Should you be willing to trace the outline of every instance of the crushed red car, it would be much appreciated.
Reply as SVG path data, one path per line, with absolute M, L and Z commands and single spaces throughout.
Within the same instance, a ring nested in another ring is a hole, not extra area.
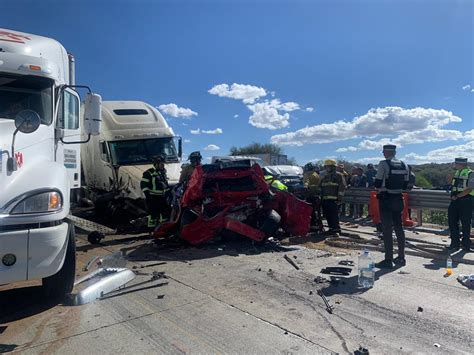
M 181 197 L 175 200 L 173 207 L 172 220 L 159 226 L 154 233 L 155 238 L 163 238 L 173 234 L 177 234 L 191 244 L 196 245 L 210 240 L 225 230 L 234 232 L 260 242 L 265 240 L 274 235 L 281 227 L 285 233 L 293 235 L 306 235 L 310 229 L 311 206 L 290 193 L 273 189 L 265 182 L 263 172 L 260 166 L 248 160 L 235 161 L 203 165 L 196 168 L 190 178 L 186 189 Z

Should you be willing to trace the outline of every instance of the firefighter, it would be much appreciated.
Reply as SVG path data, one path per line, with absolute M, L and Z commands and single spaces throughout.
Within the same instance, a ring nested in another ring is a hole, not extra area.
M 322 176 L 320 184 L 321 191 L 322 207 L 323 213 L 327 221 L 329 230 L 325 234 L 327 235 L 336 236 L 340 233 L 339 216 L 339 210 L 343 200 L 344 192 L 346 188 L 346 183 L 343 174 L 336 171 L 336 160 L 329 159 L 324 162 L 324 166 L 326 173 Z
M 462 246 L 464 251 L 470 251 L 471 242 L 470 239 L 470 235 L 472 212 L 472 202 L 474 194 L 474 173 L 467 165 L 468 161 L 467 158 L 455 158 L 455 167 L 456 171 L 451 183 L 451 201 L 448 210 L 448 221 L 449 225 L 451 242 L 449 248 L 452 251 L 457 251 L 460 246 L 460 235 L 459 222 L 461 222 L 462 228 Z
M 190 160 L 190 164 L 186 164 L 182 166 L 182 168 L 179 180 L 179 184 L 181 184 L 186 183 L 189 179 L 193 172 L 195 167 L 201 165 L 202 157 L 201 153 L 198 151 L 194 151 L 196 152 L 192 152 L 188 157 L 189 162 Z
M 394 263 L 400 266 L 406 265 L 405 256 L 405 235 L 402 223 L 402 213 L 404 206 L 402 192 L 409 187 L 410 171 L 408 165 L 401 161 L 395 158 L 396 152 L 396 146 L 389 144 L 383 146 L 383 152 L 385 160 L 380 161 L 375 179 L 374 184 L 378 191 L 377 196 L 382 224 L 385 255 L 385 259 L 375 265 L 378 267 L 390 269 L 394 267 Z M 397 258 L 393 259 L 393 245 L 392 230 L 395 230 L 398 247 L 398 254 Z
M 324 232 L 324 228 L 322 222 L 321 213 L 320 190 L 320 177 L 316 170 L 315 165 L 310 162 L 305 165 L 303 169 L 304 170 L 303 181 L 304 184 L 306 201 L 313 207 L 313 211 L 311 217 L 311 226 L 317 227 L 319 232 L 322 233 Z
M 167 180 L 165 165 L 165 157 L 161 155 L 152 157 L 153 167 L 144 172 L 140 185 L 141 188 L 145 196 L 148 215 L 148 228 L 156 228 L 158 221 L 161 223 L 169 218 L 170 207 L 167 201 L 167 195 L 169 191 L 168 178 Z

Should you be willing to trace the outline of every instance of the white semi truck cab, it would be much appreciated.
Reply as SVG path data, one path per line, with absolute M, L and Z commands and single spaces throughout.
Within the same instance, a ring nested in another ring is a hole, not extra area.
M 170 185 L 178 184 L 181 167 L 182 147 L 181 138 L 176 136 L 173 131 L 159 111 L 154 107 L 144 102 L 138 101 L 104 101 L 102 105 L 102 127 L 100 135 L 91 138 L 89 142 L 81 147 L 84 178 L 89 192 L 89 196 L 94 203 L 99 214 L 107 214 L 106 218 L 115 213 L 125 213 L 132 218 L 137 217 L 144 212 L 144 196 L 140 188 L 140 183 L 143 173 L 152 166 L 152 158 L 158 154 L 165 155 L 167 174 Z M 121 221 L 125 221 L 121 216 L 116 216 Z
M 101 99 L 99 95 L 88 93 L 83 106 L 85 113 L 82 121 L 80 100 L 74 78 L 74 59 L 59 42 L 49 38 L 4 29 L 0 29 L 0 285 L 27 280 L 42 279 L 44 288 L 49 295 L 61 297 L 72 290 L 75 272 L 75 250 L 74 227 L 65 221 L 70 211 L 70 200 L 71 190 L 80 187 L 81 168 L 80 155 L 81 132 L 86 132 L 86 140 L 99 133 L 101 116 Z

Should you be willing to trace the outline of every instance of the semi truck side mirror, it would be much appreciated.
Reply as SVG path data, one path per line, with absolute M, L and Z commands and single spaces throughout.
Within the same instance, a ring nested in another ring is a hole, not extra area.
M 101 115 L 102 99 L 100 95 L 91 93 L 88 93 L 84 103 L 84 130 L 85 134 L 90 135 L 99 135 L 101 126 Z
M 16 115 L 14 123 L 17 130 L 23 133 L 27 134 L 35 132 L 40 126 L 41 119 L 38 113 L 32 110 L 22 110 Z
M 19 112 L 15 117 L 14 123 L 16 128 L 13 134 L 11 148 L 11 154 L 7 160 L 7 170 L 9 174 L 17 169 L 15 157 L 15 139 L 18 132 L 26 134 L 33 133 L 40 127 L 41 119 L 38 113 L 32 110 L 27 109 Z

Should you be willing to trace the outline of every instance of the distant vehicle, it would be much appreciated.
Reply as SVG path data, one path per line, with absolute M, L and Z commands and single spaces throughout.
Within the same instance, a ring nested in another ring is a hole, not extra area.
M 80 158 L 81 128 L 87 139 L 98 134 L 100 129 L 101 97 L 89 91 L 83 106 L 84 113 L 81 121 L 80 97 L 75 90 L 74 59 L 59 42 L 53 39 L 15 31 L 0 29 L 0 261 L 0 285 L 20 281 L 41 279 L 45 293 L 53 298 L 62 297 L 72 290 L 75 277 L 75 243 L 74 226 L 65 220 L 70 212 L 70 201 L 71 191 L 80 187 L 81 166 Z
M 232 161 L 203 165 L 196 168 L 190 178 L 187 188 L 181 198 L 174 202 L 172 217 L 172 221 L 159 226 L 155 233 L 156 238 L 163 238 L 171 234 L 178 233 L 181 238 L 194 245 L 205 242 L 215 237 L 223 230 L 231 231 L 259 242 L 263 241 L 274 235 L 280 227 L 287 233 L 293 235 L 304 235 L 308 234 L 311 211 L 311 206 L 287 192 L 271 189 L 265 181 L 263 172 L 261 167 L 249 160 L 236 160 Z
M 92 137 L 90 141 L 82 147 L 83 167 L 85 183 L 87 187 L 87 196 L 95 203 L 97 212 L 119 220 L 126 216 L 133 218 L 145 214 L 144 196 L 140 188 L 140 183 L 143 173 L 152 166 L 152 158 L 160 153 L 166 157 L 166 168 L 170 186 L 178 183 L 181 169 L 182 147 L 181 137 L 176 137 L 172 129 L 158 110 L 154 107 L 144 102 L 136 101 L 104 101 L 102 107 L 102 130 L 99 136 Z
M 303 172 L 302 168 L 298 166 L 288 165 L 271 165 L 266 167 L 271 169 L 276 172 L 277 172 L 279 177 L 278 179 L 284 184 L 288 187 L 288 191 L 296 195 L 300 198 L 303 198 L 304 194 Z
M 254 163 L 256 163 L 261 166 L 259 167 L 264 167 L 268 165 L 267 163 L 260 158 L 255 156 L 214 156 L 210 159 L 212 164 L 220 162 L 228 162 L 240 160 L 249 160 Z

